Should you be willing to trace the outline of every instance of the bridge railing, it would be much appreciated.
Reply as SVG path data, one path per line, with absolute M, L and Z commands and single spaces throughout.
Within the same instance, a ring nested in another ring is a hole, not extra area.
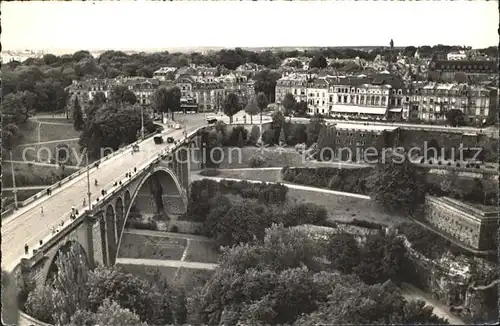
M 136 171 L 127 172 L 121 176 L 110 182 L 100 189 L 106 190 L 104 196 L 99 196 L 90 203 L 91 210 L 101 202 L 106 200 L 118 192 L 124 186 L 134 179 L 131 177 L 138 174 L 153 164 L 156 164 L 160 162 L 163 156 L 173 153 L 178 148 L 187 143 L 191 137 L 195 135 L 198 131 L 205 127 L 201 127 L 189 133 L 186 137 L 181 138 L 177 143 L 173 144 L 173 147 L 166 148 L 159 152 L 157 156 L 152 157 L 136 167 Z M 48 250 L 58 239 L 59 235 L 72 224 L 79 224 L 83 218 L 89 211 L 88 206 L 79 205 L 74 208 L 81 208 L 81 211 L 71 217 L 71 209 L 69 208 L 67 213 L 59 218 L 56 223 L 51 225 L 52 232 L 43 239 L 41 239 L 37 246 L 33 248 L 32 255 L 24 258 L 43 257 L 44 252 Z
M 57 182 L 32 196 L 21 202 L 18 202 L 18 207 L 23 207 L 47 195 L 48 190 L 52 191 L 59 188 L 65 184 L 81 175 L 86 172 L 86 167 L 73 173 L 64 179 Z M 137 141 L 119 149 L 100 159 L 89 165 L 89 168 L 92 169 L 99 165 L 103 162 L 124 152 L 130 149 L 135 145 L 155 135 L 156 131 L 145 136 L 144 140 Z M 15 204 L 13 203 L 8 205 L 7 205 L 1 215 L 3 217 L 9 215 L 15 211 Z

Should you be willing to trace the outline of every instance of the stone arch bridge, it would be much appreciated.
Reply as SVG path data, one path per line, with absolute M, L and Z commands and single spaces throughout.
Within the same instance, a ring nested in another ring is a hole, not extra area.
M 110 266 L 115 263 L 126 224 L 129 218 L 138 212 L 149 217 L 159 213 L 165 213 L 170 217 L 183 214 L 187 208 L 187 192 L 190 181 L 190 171 L 193 160 L 192 155 L 198 156 L 199 151 L 189 150 L 195 147 L 200 148 L 200 137 L 195 137 L 177 147 L 175 151 L 161 154 L 151 163 L 139 170 L 130 172 L 124 179 L 113 185 L 113 189 L 93 202 L 92 209 L 86 211 L 69 224 L 59 230 L 28 259 L 22 259 L 17 272 L 29 276 L 35 280 L 37 284 L 44 284 L 49 278 L 49 271 L 53 271 L 57 256 L 68 248 L 68 243 L 78 243 L 91 266 L 98 264 Z

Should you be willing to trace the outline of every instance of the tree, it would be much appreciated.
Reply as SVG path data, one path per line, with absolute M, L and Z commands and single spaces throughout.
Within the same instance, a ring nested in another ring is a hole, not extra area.
M 13 150 L 16 146 L 21 136 L 19 128 L 17 125 L 10 123 L 5 126 L 2 130 L 2 146 L 5 150 L 9 151 Z
M 158 112 L 165 113 L 169 112 L 169 90 L 165 87 L 161 87 L 154 91 L 152 98 L 152 106 L 155 112 Z
M 260 135 L 260 131 L 258 126 L 253 126 L 250 133 L 248 141 L 249 145 L 256 145 L 256 144 L 258 140 Z
M 284 126 L 285 128 L 285 118 L 282 112 L 278 111 L 277 111 L 273 113 L 271 127 L 269 131 L 273 136 L 271 144 L 277 143 L 280 144 L 280 138 L 281 132 L 283 129 L 283 145 L 286 141 L 285 134 Z
M 37 286 L 34 290 L 29 293 L 28 298 L 25 304 L 25 308 L 27 313 L 31 316 L 35 317 L 39 320 L 43 322 L 53 324 L 54 322 L 54 312 L 55 306 L 53 288 L 48 285 L 44 285 L 40 286 Z
M 178 111 L 181 105 L 180 101 L 181 95 L 180 89 L 177 87 L 165 88 L 167 87 L 161 87 L 153 93 L 152 104 L 154 111 L 164 113 L 171 113 L 171 119 L 174 120 L 174 111 Z
M 168 101 L 171 114 L 171 119 L 174 120 L 174 112 L 179 111 L 181 107 L 181 92 L 179 88 L 180 87 L 174 86 L 176 87 L 171 87 L 169 90 L 169 101 Z
M 259 111 L 259 109 L 256 98 L 255 96 L 252 96 L 245 107 L 245 112 L 250 115 L 250 121 L 253 126 L 253 115 L 257 114 Z
M 137 101 L 135 94 L 126 87 L 125 86 L 117 85 L 119 86 L 114 86 L 111 90 L 109 95 L 110 101 L 111 101 L 122 104 L 135 104 Z
M 301 117 L 302 117 L 306 116 L 307 112 L 307 102 L 303 101 L 301 101 L 297 103 L 296 108 L 295 115 Z
M 254 82 L 255 80 L 254 87 L 255 93 L 257 94 L 261 92 L 265 94 L 268 103 L 273 103 L 275 100 L 275 92 L 277 80 L 282 77 L 279 74 L 268 69 L 266 69 L 257 72 L 253 77 Z
M 333 324 L 401 324 L 409 325 L 414 324 L 449 324 L 443 319 L 429 312 L 433 310 L 424 307 L 420 302 L 416 304 L 412 302 L 407 302 L 402 296 L 400 291 L 393 283 L 389 282 L 370 286 L 362 283 L 354 284 L 345 283 L 335 286 L 327 301 L 321 302 L 318 309 L 311 314 L 300 317 L 294 325 L 299 326 L 307 326 Z
M 11 123 L 14 124 L 20 124 L 26 122 L 29 116 L 27 109 L 24 105 L 22 99 L 22 93 L 15 93 L 13 94 L 9 94 L 3 97 L 2 102 L 2 123 L 7 124 Z
M 325 123 L 325 120 L 320 116 L 316 115 L 310 119 L 309 123 L 307 126 L 307 142 L 309 146 L 318 141 L 319 134 Z
M 283 126 L 281 129 L 280 127 L 279 141 L 279 145 L 281 146 L 285 146 L 286 144 L 286 140 Z
M 104 306 L 107 299 L 115 302 L 124 308 L 133 311 L 143 320 L 154 325 L 163 325 L 172 323 L 172 306 L 170 289 L 164 287 L 164 283 L 153 284 L 145 281 L 133 275 L 124 273 L 120 269 L 115 267 L 109 268 L 101 267 L 97 267 L 90 275 L 88 283 L 89 291 L 86 301 L 91 311 L 97 311 L 99 307 Z
M 357 266 L 360 255 L 360 250 L 357 243 L 355 238 L 351 235 L 346 233 L 340 233 L 342 234 L 333 235 L 329 240 L 327 248 L 327 256 L 332 264 L 333 268 L 340 270 L 342 273 L 349 274 L 352 272 L 354 267 Z
M 237 95 L 233 93 L 230 93 L 225 100 L 223 110 L 226 115 L 229 116 L 230 120 L 230 124 L 234 123 L 233 122 L 233 116 L 241 109 L 240 106 L 239 99 Z
M 95 93 L 91 101 L 92 105 L 96 107 L 99 107 L 103 105 L 107 101 L 106 96 L 103 92 L 99 91 Z
M 74 128 L 77 132 L 83 130 L 85 123 L 83 119 L 83 114 L 82 109 L 80 105 L 79 100 L 77 96 L 76 95 L 73 101 L 73 110 Z
M 132 106 L 128 105 L 124 106 L 115 102 L 109 102 L 104 105 L 91 114 L 80 137 L 79 143 L 82 148 L 87 148 L 90 156 L 94 158 L 100 158 L 102 148 L 109 148 L 116 150 L 123 145 L 129 144 L 137 140 L 137 135 L 141 128 L 141 109 L 139 105 Z M 150 117 L 144 117 L 146 126 Z
M 384 162 L 380 162 L 376 167 L 375 172 L 369 181 L 370 195 L 374 201 L 384 208 L 391 212 L 413 213 L 419 205 L 423 202 L 425 190 L 425 182 L 422 175 L 420 174 L 415 165 L 410 162 L 405 156 L 403 163 L 397 162 L 398 158 L 392 156 L 383 159 Z
M 85 310 L 88 302 L 89 290 L 86 285 L 89 278 L 89 269 L 87 265 L 87 260 L 82 250 L 79 245 L 73 244 L 67 253 L 59 256 L 56 261 L 57 273 L 52 283 L 53 289 L 54 314 L 54 320 L 57 324 L 64 325 L 69 323 L 72 315 L 78 310 Z
M 268 101 L 266 96 L 265 93 L 261 92 L 260 91 L 257 95 L 257 105 L 260 111 L 260 123 L 262 126 L 262 117 L 263 111 L 267 108 L 268 104 Z
M 454 127 L 463 125 L 465 124 L 464 115 L 462 111 L 457 109 L 452 109 L 446 113 L 446 118 L 449 124 Z
M 292 93 L 287 93 L 284 98 L 282 104 L 285 110 L 284 115 L 287 116 L 291 114 L 296 107 L 297 105 L 297 103 Z
M 326 68 L 328 64 L 326 59 L 324 56 L 320 55 L 321 56 L 317 56 L 312 59 L 309 65 L 310 68 L 317 68 L 322 69 Z
M 244 147 L 245 143 L 244 137 L 244 133 L 241 132 L 239 133 L 238 134 L 237 146 L 241 148 Z
M 137 315 L 129 310 L 123 308 L 117 303 L 108 299 L 107 298 L 95 313 L 80 310 L 75 313 L 71 319 L 70 326 L 79 326 L 94 325 L 105 326 L 128 325 L 147 326 L 147 323 L 142 323 Z

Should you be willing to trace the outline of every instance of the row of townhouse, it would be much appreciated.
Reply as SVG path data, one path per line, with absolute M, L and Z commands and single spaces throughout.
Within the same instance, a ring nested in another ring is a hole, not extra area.
M 135 94 L 138 104 L 150 105 L 151 101 L 151 97 L 154 91 L 161 85 L 160 81 L 151 78 L 133 77 L 126 77 L 128 78 L 104 79 L 91 79 L 80 81 L 74 80 L 72 84 L 66 88 L 70 99 L 74 99 L 76 96 L 82 103 L 86 103 L 91 100 L 92 100 L 96 93 L 101 92 L 107 97 L 109 97 L 111 90 L 116 86 L 124 86 Z
M 284 77 L 277 81 L 276 92 L 276 101 L 280 105 L 287 93 L 292 94 L 297 102 L 308 102 L 308 114 L 320 114 L 336 116 L 353 116 L 374 118 L 388 116 L 401 116 L 409 101 L 402 79 L 396 76 L 380 74 L 369 77 L 364 75 L 345 77 L 332 76 L 324 77 L 319 77 L 311 75 L 294 75 Z
M 388 74 L 376 74 L 369 76 L 364 75 L 344 77 L 319 77 L 307 75 L 300 75 L 286 76 L 278 80 L 276 88 L 276 101 L 280 105 L 287 93 L 292 94 L 297 102 L 303 101 L 307 102 L 308 114 L 312 115 L 317 114 L 329 115 L 335 117 L 345 116 L 355 118 L 397 118 L 414 121 L 445 121 L 447 112 L 451 110 L 460 110 L 468 123 L 482 123 L 494 118 L 497 112 L 498 104 L 496 100 L 498 92 L 495 88 L 475 85 L 461 84 L 444 84 L 424 82 L 407 83 L 401 77 Z
M 243 75 L 236 73 L 220 77 L 215 77 L 215 68 L 201 68 L 196 75 L 187 74 L 179 75 L 175 81 L 164 80 L 160 80 L 156 78 L 145 78 L 133 77 L 110 79 L 92 79 L 81 81 L 74 81 L 67 89 L 71 99 L 76 97 L 80 100 L 82 105 L 93 99 L 97 92 L 102 92 L 107 98 L 114 86 L 125 86 L 136 95 L 138 103 L 144 105 L 150 105 L 153 93 L 161 86 L 177 86 L 181 92 L 181 108 L 191 111 L 200 111 L 204 112 L 222 109 L 225 97 L 230 93 L 235 93 L 240 99 L 241 104 L 245 105 L 250 97 L 254 94 L 254 82 Z
M 225 76 L 219 77 L 212 80 L 197 76 L 185 75 L 180 76 L 173 84 L 180 88 L 182 101 L 197 104 L 197 111 L 204 112 L 223 109 L 224 100 L 229 93 L 235 93 L 244 107 L 250 97 L 254 95 L 254 81 L 248 80 L 246 76 L 238 74 L 230 74 Z
M 451 110 L 461 110 L 467 123 L 483 123 L 496 117 L 498 107 L 497 98 L 498 92 L 496 88 L 477 85 L 459 84 L 429 83 L 419 83 L 421 84 L 412 85 L 410 99 L 410 110 L 408 120 L 437 121 L 442 121 L 446 120 L 446 113 Z

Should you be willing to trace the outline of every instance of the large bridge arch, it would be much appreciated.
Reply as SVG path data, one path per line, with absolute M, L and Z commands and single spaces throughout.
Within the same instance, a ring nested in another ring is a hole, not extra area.
M 120 247 L 127 220 L 130 215 L 131 209 L 134 205 L 138 196 L 151 196 L 149 191 L 151 186 L 151 181 L 157 179 L 161 188 L 161 196 L 175 196 L 181 198 L 184 196 L 184 192 L 179 181 L 173 172 L 168 168 L 160 166 L 153 169 L 142 178 L 131 197 L 127 189 L 125 193 L 125 202 L 123 223 L 118 231 L 118 239 L 113 261 L 114 262 L 116 261 L 116 257 Z M 161 204 L 165 206 L 166 202 L 162 200 Z M 184 200 L 182 202 L 185 207 Z
M 78 241 L 74 240 L 68 240 L 57 249 L 54 253 L 49 259 L 46 266 L 47 266 L 46 276 L 44 278 L 46 284 L 50 284 L 58 272 L 58 268 L 56 262 L 60 256 L 69 252 L 73 246 L 76 246 L 77 250 L 83 257 L 84 262 L 90 267 L 91 265 L 86 252 L 83 246 Z

